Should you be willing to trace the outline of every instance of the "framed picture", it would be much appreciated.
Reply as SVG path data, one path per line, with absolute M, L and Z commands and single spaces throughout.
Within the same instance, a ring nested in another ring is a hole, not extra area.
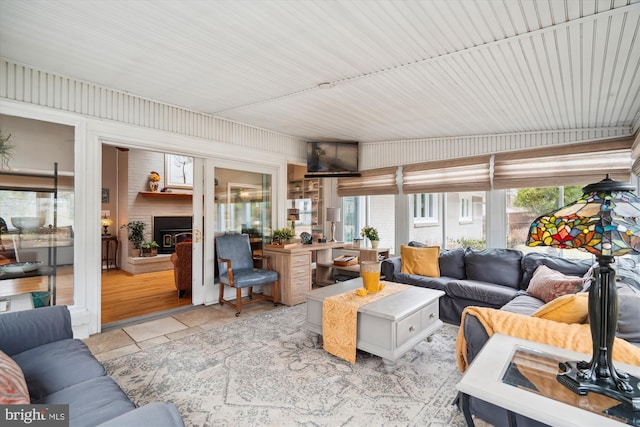
M 194 158 L 192 157 L 169 154 L 165 154 L 165 186 L 169 188 L 178 188 L 189 189 L 193 187 L 193 166 Z
M 104 203 L 109 203 L 109 189 L 107 188 L 102 188 L 101 191 L 101 202 Z

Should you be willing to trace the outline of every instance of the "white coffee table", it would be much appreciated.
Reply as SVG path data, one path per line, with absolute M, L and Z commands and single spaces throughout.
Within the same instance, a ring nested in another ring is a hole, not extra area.
M 420 342 L 428 338 L 443 325 L 439 318 L 439 299 L 445 292 L 420 287 L 410 286 L 407 290 L 401 291 L 360 307 L 358 313 L 356 348 L 365 351 L 382 358 L 387 372 L 393 372 L 398 359 Z M 363 286 L 361 277 L 351 280 L 317 289 L 307 293 L 307 315 L 305 326 L 311 333 L 315 345 L 319 345 L 319 338 L 322 334 L 322 303 L 325 298 L 351 291 Z

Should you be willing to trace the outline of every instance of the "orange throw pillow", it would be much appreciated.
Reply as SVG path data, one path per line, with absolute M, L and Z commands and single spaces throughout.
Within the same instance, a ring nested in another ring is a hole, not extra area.
M 406 245 L 401 245 L 401 257 L 402 263 L 401 272 L 403 273 L 419 275 L 436 278 L 440 277 L 439 260 L 438 262 L 440 247 L 438 246 L 414 247 Z
M 569 324 L 576 323 L 584 323 L 588 316 L 588 292 L 580 292 L 575 294 L 567 294 L 554 299 L 538 309 L 532 316 Z

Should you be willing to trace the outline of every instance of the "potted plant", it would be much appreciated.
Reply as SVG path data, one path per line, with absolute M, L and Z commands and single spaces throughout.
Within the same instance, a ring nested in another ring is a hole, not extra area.
M 293 231 L 289 228 L 284 228 L 280 229 L 275 229 L 272 233 L 272 244 L 284 244 L 289 242 L 294 235 Z
M 146 241 L 142 243 L 141 248 L 141 256 L 147 256 L 149 257 L 156 256 L 158 252 L 158 248 L 159 246 L 156 241 Z
M 134 257 L 140 256 L 140 252 L 141 246 L 144 241 L 144 232 L 145 224 L 140 221 L 130 221 L 129 223 L 123 224 L 121 228 L 128 228 L 128 239 L 132 245 L 131 252 L 131 256 Z
M 360 234 L 364 237 L 368 238 L 370 240 L 372 248 L 377 248 L 379 243 L 379 237 L 377 229 L 371 226 L 366 225 L 368 226 L 363 227 Z

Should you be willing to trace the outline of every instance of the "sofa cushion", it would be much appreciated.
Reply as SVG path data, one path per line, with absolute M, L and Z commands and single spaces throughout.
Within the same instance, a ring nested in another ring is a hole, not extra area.
M 588 317 L 588 293 L 584 292 L 580 292 L 576 294 L 567 294 L 559 297 L 547 303 L 531 315 L 533 316 L 564 323 L 584 323 Z
M 16 354 L 13 358 L 23 371 L 27 382 L 31 399 L 35 401 L 60 390 L 89 379 L 105 375 L 105 368 L 97 361 L 88 348 L 81 340 L 73 339 L 66 339 L 53 342 Z
M 540 265 L 534 273 L 530 281 L 526 292 L 540 299 L 547 303 L 563 295 L 569 294 L 573 294 L 583 289 L 585 280 L 583 277 L 571 276 L 566 275 L 558 271 L 551 269 L 544 265 Z
M 0 404 L 4 405 L 29 404 L 30 402 L 26 381 L 22 371 L 15 361 L 4 352 L 0 351 Z
M 440 277 L 439 263 L 438 260 L 440 250 L 439 246 L 412 247 L 407 245 L 401 245 L 401 252 L 402 266 L 401 271 L 402 273 L 422 275 L 429 277 Z
M 465 263 L 464 259 L 465 251 L 461 248 L 448 250 L 441 251 L 439 259 L 440 275 L 457 279 L 466 279 Z
M 527 294 L 525 291 L 520 290 L 515 297 L 500 309 L 503 310 L 515 313 L 527 315 L 531 315 L 537 310 L 545 304 L 542 300 Z
M 593 264 L 591 259 L 580 260 L 563 258 L 545 254 L 532 252 L 525 255 L 522 259 L 522 268 L 523 274 L 520 289 L 526 290 L 533 275 L 539 265 L 544 265 L 552 269 L 560 272 L 566 275 L 583 277 Z
M 69 404 L 69 412 L 70 424 L 75 427 L 86 426 L 95 426 L 136 408 L 135 406 L 112 378 L 108 376 L 101 376 L 81 382 L 46 396 L 34 403 L 41 404 Z
M 407 284 L 417 286 L 439 290 L 444 290 L 447 284 L 452 278 L 444 277 L 435 278 L 419 275 L 410 274 L 402 273 L 396 273 L 394 276 L 394 280 L 399 283 Z
M 635 343 L 640 343 L 640 291 L 634 287 L 627 284 L 618 283 L 617 289 L 619 306 L 619 311 L 616 336 Z
M 470 280 L 450 280 L 444 289 L 447 295 L 453 298 L 462 298 L 474 301 L 479 301 L 496 308 L 500 308 L 514 297 L 518 291 L 510 287 L 504 286 L 500 286 L 490 283 Z
M 521 268 L 522 252 L 511 249 L 488 249 L 479 251 L 472 249 L 467 249 L 464 256 L 466 277 L 470 280 L 492 283 L 518 289 L 522 279 Z

